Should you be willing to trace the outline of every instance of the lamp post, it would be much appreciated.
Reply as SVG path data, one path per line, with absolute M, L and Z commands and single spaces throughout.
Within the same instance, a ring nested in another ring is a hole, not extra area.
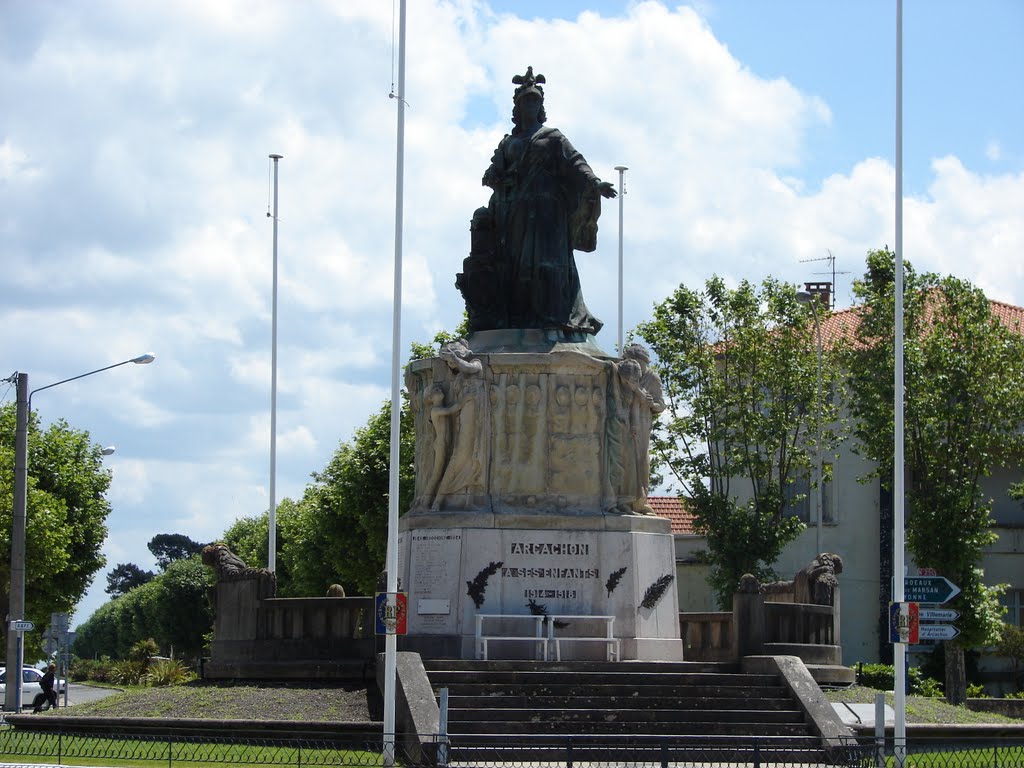
M 818 297 L 806 291 L 801 291 L 797 293 L 798 301 L 803 304 L 810 304 L 815 327 L 817 346 L 817 378 L 816 401 L 816 521 L 815 556 L 822 553 L 822 519 L 823 513 L 822 496 L 823 474 L 822 451 L 821 441 L 822 437 L 821 422 L 823 404 L 822 399 L 822 340 L 819 316 L 819 307 L 820 301 Z
M 25 559 L 27 492 L 27 456 L 28 426 L 32 394 L 130 363 L 139 364 L 149 364 L 155 360 L 155 356 L 149 353 L 72 377 L 29 391 L 27 373 L 14 374 L 17 381 L 15 460 L 11 545 L 11 567 L 6 657 L 7 681 L 3 708 L 7 711 L 19 712 L 21 708 L 21 671 L 23 664 L 22 632 L 12 628 L 13 621 L 23 621 L 25 609 Z

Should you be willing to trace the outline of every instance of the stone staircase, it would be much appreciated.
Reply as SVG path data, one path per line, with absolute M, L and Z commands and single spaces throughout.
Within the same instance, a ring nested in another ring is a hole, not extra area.
M 571 748 L 573 760 L 598 760 L 612 747 L 629 750 L 631 759 L 686 761 L 751 761 L 751 750 L 756 748 L 763 762 L 819 762 L 823 757 L 822 741 L 806 721 L 802 710 L 778 675 L 743 673 L 736 664 L 685 662 L 567 662 L 423 660 L 434 693 L 448 689 L 448 728 L 453 758 L 492 761 L 538 760 L 553 750 Z

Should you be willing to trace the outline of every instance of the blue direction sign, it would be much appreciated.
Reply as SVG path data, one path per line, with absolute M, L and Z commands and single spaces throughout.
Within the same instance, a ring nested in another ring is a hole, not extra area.
M 920 620 L 925 621 L 938 621 L 947 622 L 956 621 L 960 616 L 959 612 L 953 609 L 935 608 L 931 609 L 922 607 L 919 611 Z
M 959 634 L 959 630 L 955 626 L 946 624 L 921 624 L 919 630 L 919 638 L 922 640 L 952 640 Z
M 904 600 L 910 602 L 940 604 L 948 601 L 960 592 L 959 588 L 943 576 L 925 576 L 923 577 L 906 577 L 904 587 Z

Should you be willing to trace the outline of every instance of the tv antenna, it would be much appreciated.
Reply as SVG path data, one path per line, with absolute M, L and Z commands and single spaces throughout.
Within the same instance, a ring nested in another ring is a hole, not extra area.
M 824 272 L 819 272 L 813 273 L 820 275 L 831 275 L 831 304 L 830 309 L 834 310 L 836 303 L 836 275 L 844 275 L 850 273 L 847 271 L 836 271 L 836 258 L 830 249 L 826 249 L 828 256 L 801 260 L 800 263 L 804 263 L 820 261 L 825 261 L 829 262 L 829 270 Z

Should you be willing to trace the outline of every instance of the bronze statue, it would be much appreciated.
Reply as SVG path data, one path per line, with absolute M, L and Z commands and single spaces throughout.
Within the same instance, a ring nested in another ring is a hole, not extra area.
M 534 75 L 530 66 L 525 75 L 514 76 L 513 131 L 502 139 L 481 182 L 493 190 L 488 206 L 475 211 L 471 227 L 473 247 L 456 282 L 465 297 L 471 331 L 512 328 L 557 329 L 572 335 L 596 334 L 603 324 L 588 311 L 584 302 L 573 250 L 594 251 L 601 197 L 613 198 L 617 195 L 611 183 L 599 180 L 583 157 L 559 130 L 545 126 L 543 75 Z

